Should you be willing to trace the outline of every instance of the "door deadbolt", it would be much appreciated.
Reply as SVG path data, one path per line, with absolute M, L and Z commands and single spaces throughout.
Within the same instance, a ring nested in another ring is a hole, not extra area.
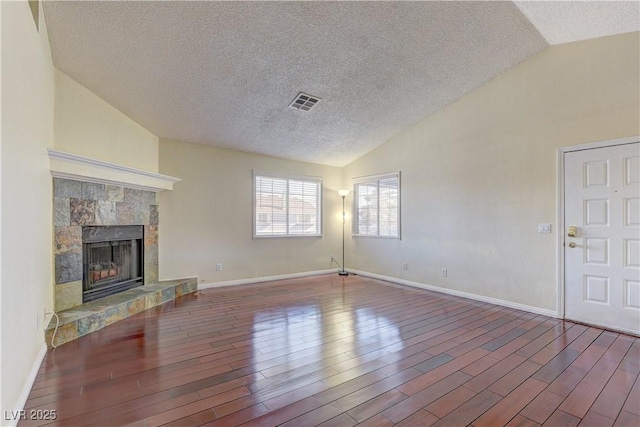
M 567 236 L 570 237 L 577 237 L 577 227 L 573 226 L 569 226 L 567 229 Z
M 573 242 L 571 242 L 567 245 L 571 248 L 575 248 L 576 246 L 577 245 Z

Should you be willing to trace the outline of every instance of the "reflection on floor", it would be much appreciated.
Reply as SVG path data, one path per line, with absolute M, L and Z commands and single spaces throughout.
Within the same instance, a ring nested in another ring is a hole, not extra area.
M 221 425 L 302 426 L 313 425 L 352 425 L 465 426 L 609 425 L 640 426 L 640 339 L 521 311 L 356 276 L 323 276 L 207 290 L 186 296 L 145 311 L 48 352 L 29 397 L 25 409 L 56 409 L 57 423 L 67 425 Z

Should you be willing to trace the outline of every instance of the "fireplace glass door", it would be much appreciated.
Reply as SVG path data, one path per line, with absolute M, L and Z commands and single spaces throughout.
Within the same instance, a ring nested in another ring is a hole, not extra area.
M 84 273 L 83 282 L 83 301 L 86 302 L 117 293 L 143 284 L 143 258 L 142 231 L 135 225 L 133 230 L 129 227 L 112 227 L 83 227 L 83 245 L 84 249 L 83 258 Z

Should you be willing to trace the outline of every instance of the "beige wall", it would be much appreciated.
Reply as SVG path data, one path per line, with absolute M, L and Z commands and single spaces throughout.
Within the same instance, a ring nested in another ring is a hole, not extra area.
M 558 147 L 640 134 L 639 34 L 635 33 L 551 47 L 437 113 L 425 119 L 345 168 L 347 182 L 353 177 L 398 170 L 402 171 L 402 240 L 392 240 L 354 237 L 349 239 L 347 264 L 350 268 L 556 311 L 556 182 L 556 153 Z M 553 234 L 538 234 L 537 223 L 553 223 Z M 448 277 L 441 277 L 441 268 L 448 268 Z M 408 263 L 408 271 L 401 270 L 402 263 Z
M 154 172 L 158 172 L 158 138 L 141 126 L 62 72 L 55 70 L 56 91 L 55 100 L 55 149 L 96 159 Z
M 347 267 L 551 310 L 556 309 L 556 147 L 640 134 L 639 33 L 552 47 L 407 130 L 344 169 L 266 157 L 174 141 L 162 141 L 52 66 L 43 16 L 37 33 L 26 1 L 1 3 L 2 40 L 12 40 L 2 45 L 2 119 L 0 161 L 0 229 L 1 241 L 0 341 L 1 409 L 15 409 L 30 371 L 43 344 L 41 312 L 52 307 L 52 187 L 46 148 L 54 147 L 59 150 L 182 178 L 173 191 L 160 194 L 160 278 L 194 276 L 207 283 L 329 269 L 329 255 L 341 256 L 341 201 L 335 191 L 349 183 L 352 177 L 400 170 L 402 174 L 402 240 L 348 237 Z M 324 238 L 252 239 L 252 170 L 324 177 Z M 553 222 L 554 234 L 537 234 L 537 223 Z M 448 278 L 440 277 L 440 268 L 448 268 Z M 224 264 L 221 272 L 214 271 L 216 262 Z
M 330 255 L 341 256 L 341 198 L 336 194 L 342 182 L 342 172 L 340 168 L 293 161 L 168 140 L 160 140 L 160 173 L 180 177 L 182 181 L 174 185 L 174 190 L 160 194 L 160 211 L 159 262 L 161 279 L 198 275 L 200 283 L 207 283 L 330 269 Z M 324 237 L 252 239 L 252 182 L 254 169 L 259 171 L 323 177 Z M 215 263 L 223 263 L 223 271 L 215 271 Z
M 46 148 L 53 147 L 54 74 L 44 21 L 40 12 L 40 33 L 37 32 L 27 1 L 7 2 L 1 4 L 1 29 L 2 44 L 1 215 L 2 252 L 1 265 L 1 374 L 1 395 L 0 408 L 7 411 L 16 409 L 27 378 L 44 344 L 42 318 L 43 308 L 52 309 L 52 184 Z

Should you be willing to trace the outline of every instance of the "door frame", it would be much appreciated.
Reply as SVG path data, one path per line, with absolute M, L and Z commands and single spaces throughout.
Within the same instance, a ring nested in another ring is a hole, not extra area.
M 557 225 L 556 239 L 557 287 L 556 306 L 557 318 L 565 319 L 565 271 L 564 248 L 565 238 L 564 234 L 565 226 L 564 220 L 565 208 L 564 158 L 566 153 L 623 145 L 640 142 L 640 135 L 636 136 L 600 141 L 569 146 L 558 147 L 556 159 L 557 163 Z

